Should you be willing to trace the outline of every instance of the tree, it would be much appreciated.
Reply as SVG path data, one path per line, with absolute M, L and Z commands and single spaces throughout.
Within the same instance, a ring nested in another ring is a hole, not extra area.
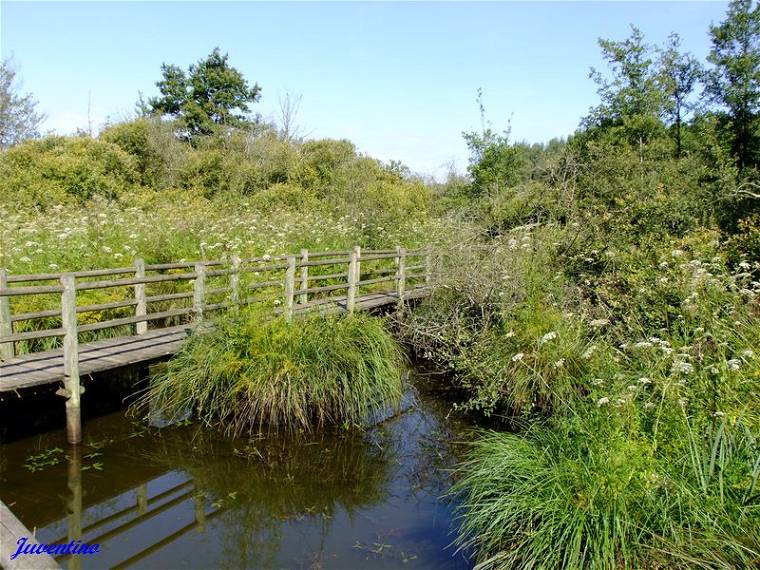
M 475 196 L 493 195 L 505 188 L 518 184 L 521 180 L 524 167 L 524 158 L 521 149 L 510 142 L 511 125 L 502 133 L 495 132 L 486 118 L 481 89 L 478 89 L 477 98 L 481 119 L 481 132 L 474 131 L 461 133 L 470 152 L 470 157 L 468 170 L 472 178 L 471 190 Z
M 660 107 L 660 97 L 651 57 L 651 48 L 645 44 L 642 32 L 633 25 L 631 34 L 627 39 L 620 41 L 600 39 L 598 43 L 602 51 L 603 58 L 608 62 L 611 72 L 611 78 L 607 78 L 595 68 L 591 68 L 590 77 L 598 86 L 598 92 L 601 102 L 585 120 L 586 126 L 603 126 L 611 124 L 622 124 L 626 118 L 637 117 L 658 117 Z
M 241 73 L 228 63 L 228 54 L 223 54 L 216 47 L 209 56 L 188 68 L 187 73 L 175 65 L 162 64 L 161 70 L 163 78 L 156 83 L 162 96 L 149 99 L 149 105 L 153 113 L 163 116 L 167 115 L 177 119 L 189 138 L 199 135 L 211 134 L 217 125 L 240 127 L 249 124 L 249 104 L 259 101 L 261 88 L 256 83 L 251 88 Z
M 686 114 L 693 109 L 693 103 L 690 99 L 696 85 L 702 74 L 701 65 L 691 54 L 680 52 L 680 37 L 674 33 L 669 36 L 668 41 L 664 49 L 660 50 L 658 65 L 658 78 L 663 95 L 662 108 L 663 115 L 673 127 L 676 146 L 676 157 L 680 157 L 682 153 L 682 125 Z
M 707 76 L 706 93 L 712 100 L 727 109 L 732 150 L 740 169 L 758 165 L 758 151 L 760 147 L 757 134 L 757 120 L 760 107 L 760 7 L 753 6 L 753 0 L 733 0 L 729 6 L 726 20 L 719 25 L 711 26 L 710 31 L 712 47 L 707 60 L 714 66 Z
M 39 137 L 38 129 L 45 116 L 36 112 L 37 103 L 31 94 L 20 94 L 18 85 L 14 85 L 16 74 L 9 60 L 3 60 L 0 64 L 0 148 L 5 149 L 26 139 Z

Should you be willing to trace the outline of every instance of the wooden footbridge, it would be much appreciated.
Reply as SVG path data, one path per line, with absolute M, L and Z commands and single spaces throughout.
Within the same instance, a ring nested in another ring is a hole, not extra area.
M 399 303 L 428 294 L 431 272 L 430 255 L 424 250 L 363 250 L 355 246 L 351 251 L 313 252 L 245 259 L 234 256 L 228 260 L 168 263 L 148 265 L 138 258 L 132 267 L 45 274 L 11 275 L 0 268 L 0 393 L 49 384 L 62 383 L 57 393 L 66 399 L 67 437 L 72 444 L 81 442 L 81 376 L 175 355 L 189 333 L 211 313 L 256 304 L 271 308 L 271 314 L 290 320 L 305 313 L 365 310 Z

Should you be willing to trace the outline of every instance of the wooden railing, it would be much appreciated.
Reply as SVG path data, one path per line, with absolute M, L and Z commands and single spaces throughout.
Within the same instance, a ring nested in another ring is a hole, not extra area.
M 115 336 L 146 334 L 150 325 L 154 329 L 203 319 L 210 312 L 258 303 L 272 303 L 276 312 L 291 320 L 298 305 L 310 308 L 335 302 L 335 293 L 342 293 L 348 311 L 352 312 L 362 291 L 385 284 L 402 298 L 407 286 L 428 281 L 430 277 L 430 257 L 426 249 L 406 250 L 401 247 L 391 250 L 361 250 L 358 246 L 349 251 L 313 252 L 302 250 L 299 255 L 282 255 L 243 259 L 233 255 L 229 260 L 167 263 L 146 265 L 140 258 L 130 267 L 43 274 L 13 275 L 0 267 L 0 360 L 7 360 L 19 353 L 33 352 L 62 345 L 67 353 L 73 351 L 83 334 L 121 328 Z M 39 297 L 44 308 L 36 311 L 14 312 L 14 301 L 23 297 Z M 108 291 L 109 301 L 89 303 L 81 301 L 99 291 Z M 114 317 L 111 313 L 125 309 L 134 314 Z M 37 340 L 56 338 L 52 344 L 40 344 Z M 148 292 L 153 287 L 164 287 L 162 291 Z M 126 332 L 123 327 L 135 328 Z

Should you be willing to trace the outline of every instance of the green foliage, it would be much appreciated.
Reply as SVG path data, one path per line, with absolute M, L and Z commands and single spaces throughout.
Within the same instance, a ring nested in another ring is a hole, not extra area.
M 187 73 L 175 65 L 162 64 L 162 80 L 156 83 L 161 93 L 160 97 L 152 98 L 149 102 L 152 112 L 160 116 L 167 116 L 177 119 L 189 138 L 199 135 L 212 134 L 217 126 L 241 127 L 246 125 L 248 121 L 249 104 L 254 103 L 260 98 L 260 87 L 256 84 L 251 88 L 241 73 L 228 63 L 228 55 L 220 52 L 219 48 L 215 48 L 206 58 L 189 67 Z
M 49 137 L 41 140 L 28 141 L 0 154 L 0 193 L 5 200 L 33 206 L 47 206 L 73 199 L 85 200 L 97 196 L 116 199 L 126 191 L 134 188 L 139 179 L 134 158 L 114 144 L 83 137 Z
M 239 317 L 226 317 L 215 321 L 212 328 L 197 332 L 168 365 L 165 373 L 152 380 L 148 399 L 152 409 L 160 409 L 175 419 L 189 411 L 206 424 L 222 426 L 235 433 L 249 432 L 264 425 L 288 430 L 309 429 L 327 424 L 364 424 L 388 405 L 398 405 L 402 392 L 402 355 L 397 344 L 380 321 L 364 315 L 312 318 L 289 324 L 281 318 L 265 322 L 260 314 L 246 313 Z
M 36 111 L 37 103 L 31 94 L 20 94 L 16 79 L 16 71 L 12 68 L 10 59 L 0 60 L 0 149 L 5 149 L 24 140 L 38 136 L 38 127 L 45 117 Z
M 750 0 L 733 0 L 730 4 L 725 22 L 710 27 L 712 49 L 707 60 L 714 66 L 707 76 L 707 92 L 714 101 L 728 110 L 729 129 L 731 133 L 732 150 L 741 168 L 757 166 L 758 162 L 759 143 L 757 119 L 760 108 L 760 44 L 757 39 L 760 35 L 760 8 Z

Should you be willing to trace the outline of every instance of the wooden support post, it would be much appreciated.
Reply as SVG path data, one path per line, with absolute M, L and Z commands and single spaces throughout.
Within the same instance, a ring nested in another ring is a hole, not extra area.
M 147 315 L 147 304 L 145 287 L 145 283 L 139 283 L 134 286 L 136 304 L 135 316 L 139 317 Z M 135 279 L 145 279 L 145 263 L 143 259 L 135 259 L 134 263 L 135 269 Z M 148 329 L 148 325 L 147 321 L 144 321 L 136 323 L 136 334 L 141 335 L 147 333 Z
M 356 280 L 357 284 L 361 280 L 361 247 L 357 245 L 353 249 L 356 255 Z M 359 286 L 357 285 L 357 296 L 359 293 Z
M 308 266 L 301 266 L 300 279 L 301 281 L 300 286 L 301 290 L 308 289 Z M 300 253 L 301 257 L 300 260 L 302 264 L 308 262 L 309 258 L 308 249 L 302 249 Z M 308 302 L 308 293 L 301 293 L 299 299 L 299 303 L 303 305 Z
M 427 246 L 425 256 L 425 283 L 429 285 L 432 280 L 432 249 Z
M 397 293 L 400 305 L 402 303 L 405 291 L 406 267 L 406 249 L 399 246 L 397 249 L 396 257 L 397 269 L 396 281 L 397 285 Z
M 346 306 L 346 308 L 349 313 L 353 313 L 355 309 L 355 304 L 357 288 L 357 279 L 358 269 L 357 271 L 358 261 L 356 248 L 350 252 L 350 257 L 349 266 L 347 274 L 348 284 Z
M 9 336 L 13 334 L 11 316 L 10 301 L 8 296 L 2 296 L 0 299 L 0 336 Z M 0 346 L 0 360 L 8 360 L 14 356 L 15 352 L 14 347 L 14 343 L 2 343 Z M 5 268 L 0 268 L 0 289 L 4 289 L 8 287 L 7 272 Z
M 288 322 L 292 321 L 294 310 L 295 275 L 296 269 L 296 259 L 294 255 L 289 255 L 287 258 L 287 268 L 285 278 L 285 298 L 284 311 L 285 317 Z
M 141 483 L 135 490 L 136 496 L 136 500 L 137 514 L 140 515 L 147 513 L 148 503 L 148 491 L 146 483 Z
M 204 494 L 196 492 L 194 499 L 194 504 L 196 527 L 197 532 L 203 532 L 205 529 L 206 518 L 205 507 L 205 499 Z
M 204 317 L 205 297 L 206 273 L 206 267 L 204 263 L 196 263 L 194 267 L 196 276 L 194 281 L 193 300 L 193 311 L 196 322 L 202 321 Z
M 67 538 L 69 542 L 80 540 L 82 536 L 83 494 L 82 475 L 81 456 L 82 450 L 78 447 L 73 447 L 68 455 L 68 471 L 67 484 L 69 491 L 69 499 L 67 503 L 68 521 Z M 74 556 L 70 557 L 68 566 L 69 570 L 78 570 L 82 568 L 82 556 Z
M 61 300 L 62 312 L 62 327 L 65 332 L 63 342 L 64 372 L 64 382 L 65 388 L 62 394 L 66 397 L 66 409 L 67 439 L 70 444 L 77 444 L 81 442 L 81 427 L 80 384 L 78 354 L 78 335 L 76 305 L 76 286 L 75 277 L 70 274 L 64 274 L 60 279 L 63 289 Z
M 238 312 L 240 303 L 240 292 L 239 288 L 240 268 L 241 260 L 238 255 L 233 255 L 231 259 L 230 286 L 230 298 L 233 305 L 233 310 Z

